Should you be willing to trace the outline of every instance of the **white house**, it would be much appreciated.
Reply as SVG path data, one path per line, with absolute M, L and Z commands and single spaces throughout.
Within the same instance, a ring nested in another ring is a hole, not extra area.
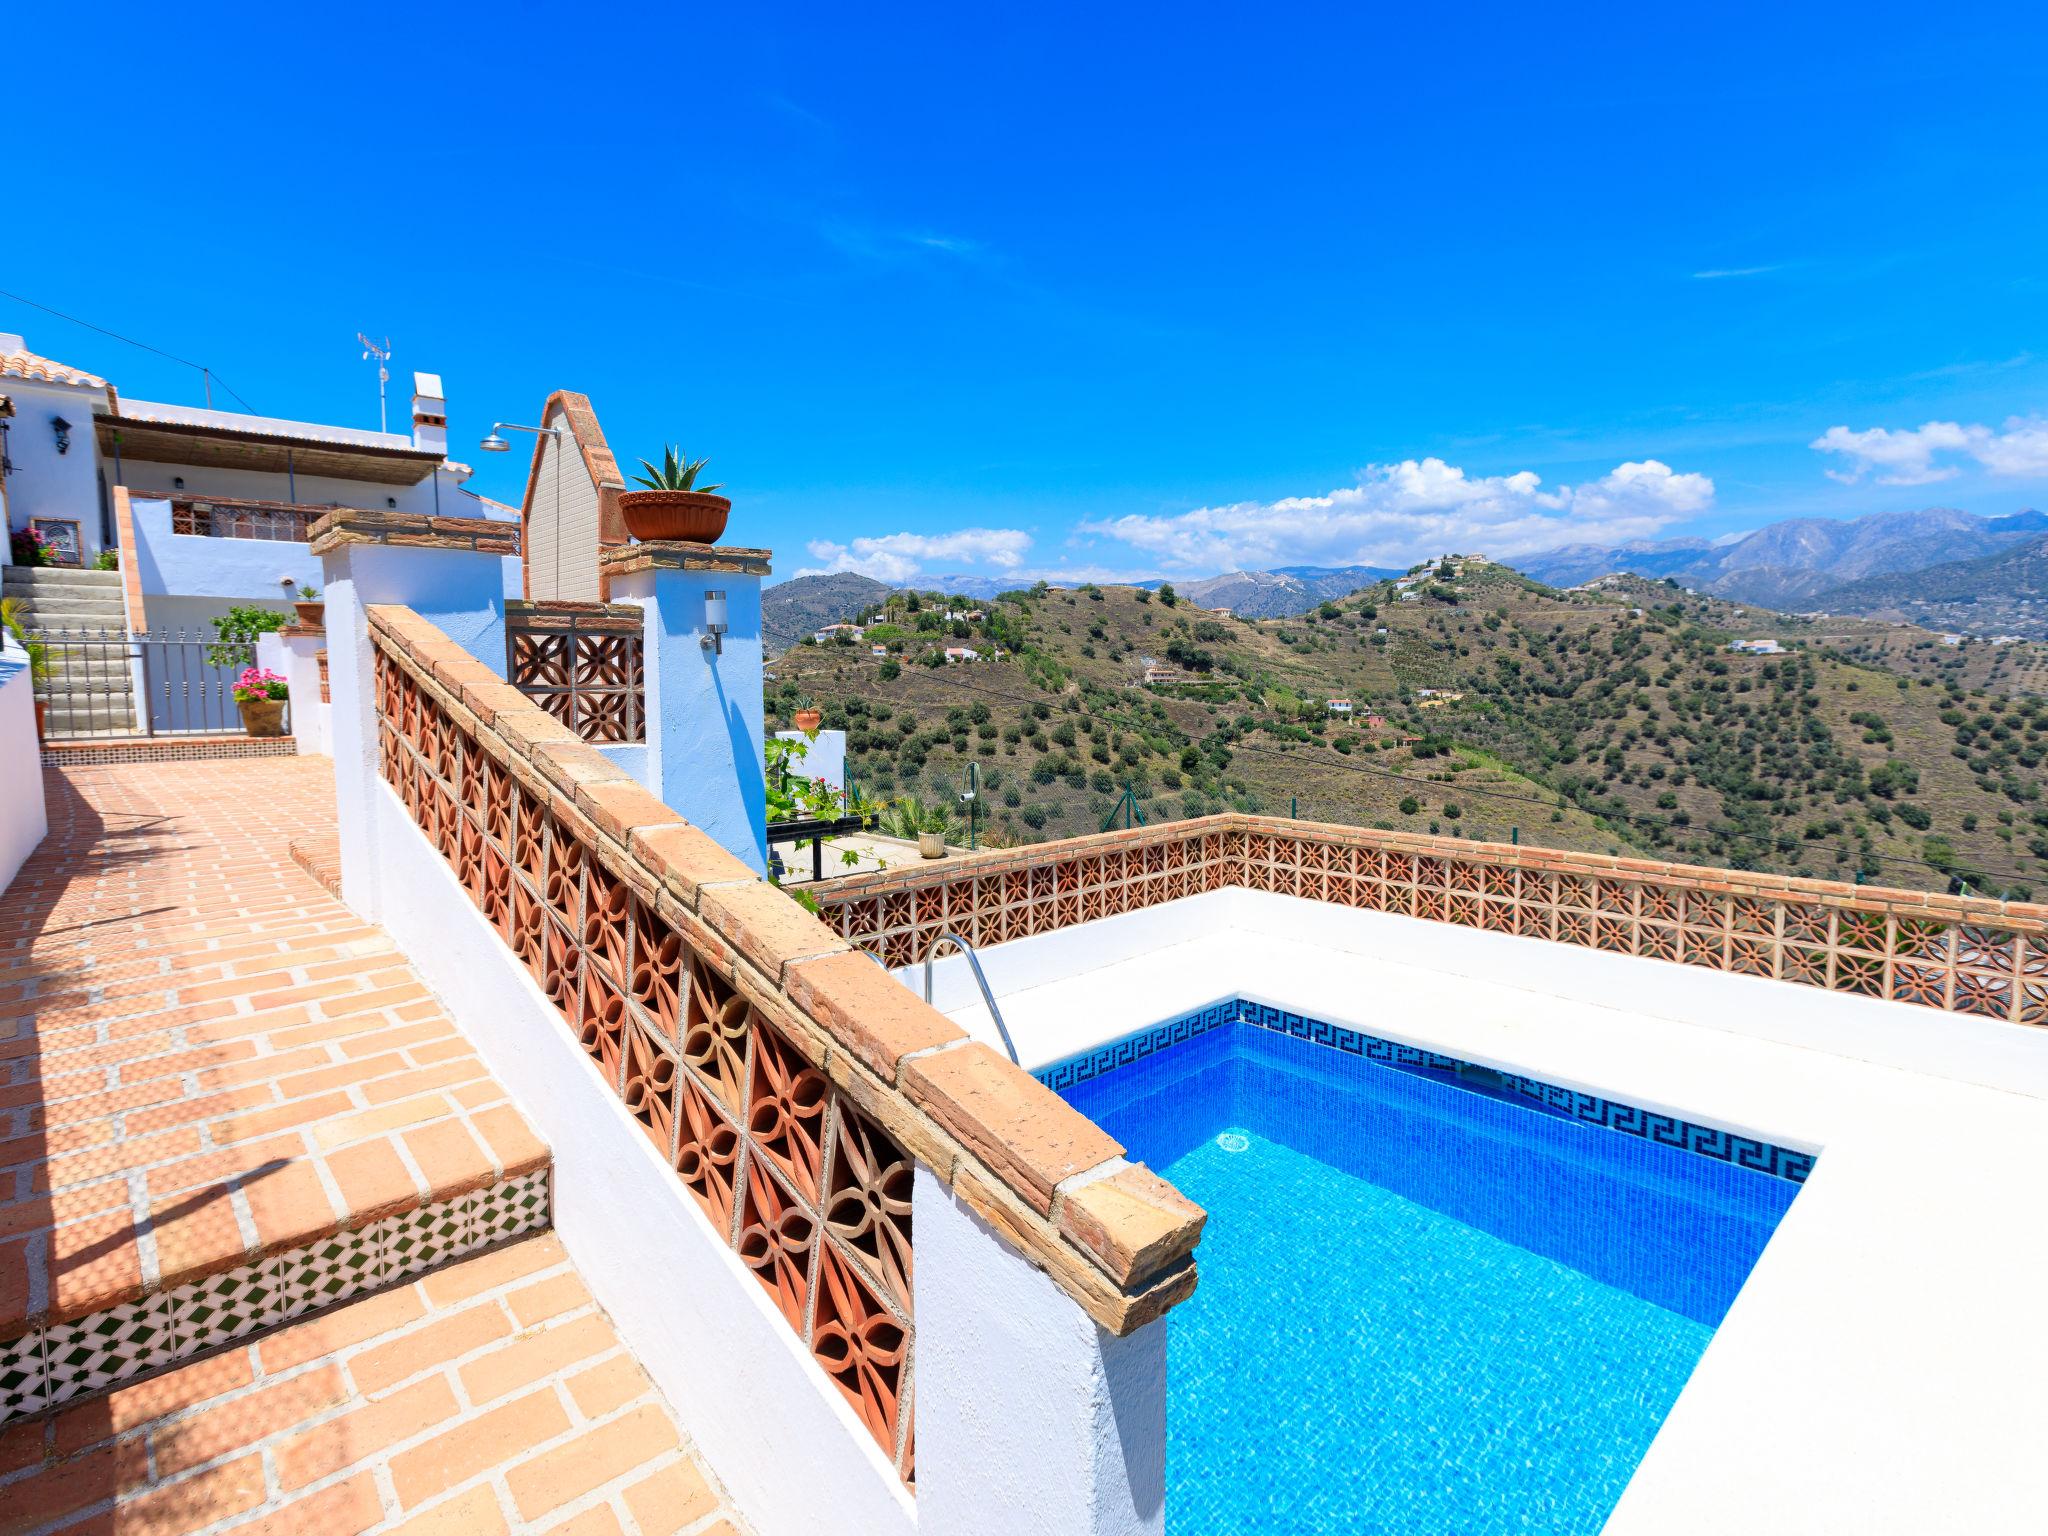
M 1353 706 L 1350 700 L 1346 698 L 1329 698 L 1327 702 L 1327 711 L 1330 715 L 1347 717 L 1351 715 Z
M 1730 643 L 1727 649 L 1732 652 L 1756 655 L 1773 655 L 1782 654 L 1784 649 L 1776 640 L 1765 638 L 1752 638 Z
M 830 643 L 843 636 L 850 641 L 858 641 L 864 632 L 861 625 L 841 622 L 824 626 L 814 632 L 813 637 L 816 643 L 821 645 Z
M 945 656 L 948 662 L 972 662 L 980 659 L 979 652 L 973 648 L 964 646 L 954 646 L 945 648 Z
M 375 431 L 122 397 L 110 381 L 30 352 L 19 334 L 0 334 L 0 427 L 4 427 L 0 499 L 9 533 L 32 529 L 43 534 L 60 566 L 91 567 L 104 550 L 118 552 L 126 628 L 136 633 L 197 626 L 237 605 L 285 606 L 294 588 L 319 586 L 319 566 L 306 548 L 307 530 L 321 515 L 338 506 L 460 517 L 511 517 L 512 511 L 462 488 L 472 471 L 446 454 L 446 401 L 438 375 L 415 373 L 411 433 Z

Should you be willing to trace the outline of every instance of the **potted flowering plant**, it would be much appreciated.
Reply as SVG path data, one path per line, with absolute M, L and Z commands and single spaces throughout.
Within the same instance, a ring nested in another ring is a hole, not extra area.
M 822 723 L 822 711 L 816 707 L 813 700 L 807 695 L 803 695 L 798 698 L 792 714 L 792 722 L 795 729 L 808 733 L 820 730 Z
M 308 585 L 300 584 L 293 604 L 299 624 L 311 628 L 324 628 L 324 605 L 317 590 Z
M 253 666 L 244 670 L 233 686 L 233 695 L 239 709 L 246 733 L 251 737 L 279 737 L 284 735 L 283 716 L 288 693 L 287 680 L 279 674 Z
M 39 529 L 14 529 L 10 534 L 11 562 L 27 570 L 52 565 L 48 542 Z
M 663 465 L 641 460 L 645 475 L 632 477 L 648 489 L 621 493 L 618 501 L 629 535 L 641 541 L 658 540 L 712 544 L 722 535 L 731 510 L 730 499 L 713 494 L 720 485 L 697 486 L 696 480 L 708 460 L 689 461 L 672 446 L 666 446 Z

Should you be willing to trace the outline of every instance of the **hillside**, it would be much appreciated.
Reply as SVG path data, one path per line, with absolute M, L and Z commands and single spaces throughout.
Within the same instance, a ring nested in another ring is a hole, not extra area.
M 778 661 L 769 711 L 781 721 L 804 693 L 847 731 L 855 780 L 877 799 L 911 793 L 954 803 L 970 759 L 983 768 L 981 836 L 1013 841 L 1098 828 L 1129 788 L 1141 813 L 1154 821 L 1232 807 L 1358 824 L 1535 842 L 1939 888 L 1960 877 L 1980 889 L 2048 888 L 2048 818 L 2038 794 L 2048 708 L 1974 689 L 1941 669 L 1955 658 L 1902 650 L 1898 669 L 1848 659 L 1842 629 L 1623 576 L 1587 592 L 1559 592 L 1497 565 L 1443 570 L 1404 600 L 1385 582 L 1295 620 L 1247 621 L 1133 588 L 1030 589 L 989 603 L 981 618 L 946 621 L 934 604 L 898 598 L 860 645 L 801 646 Z M 1733 639 L 1777 638 L 1783 656 L 1731 654 Z M 988 659 L 944 664 L 944 644 L 971 646 Z M 1351 700 L 1350 719 L 1328 715 L 1331 697 Z M 1143 679 L 1152 662 L 1174 669 L 1151 687 Z M 1847 635 L 1891 634 L 1875 624 Z
M 1982 557 L 1941 563 L 1903 575 L 1871 576 L 1822 591 L 1816 602 L 1822 609 L 1900 620 L 1935 629 L 2048 640 L 2048 535 Z
M 1851 520 L 1810 518 L 1782 520 L 1726 543 L 1710 544 L 1700 540 L 1644 541 L 1612 547 L 1577 545 L 1523 557 L 1517 564 L 1533 577 L 1559 586 L 1574 585 L 1610 571 L 1677 580 L 1683 585 L 1734 600 L 1782 608 L 1874 613 L 1874 607 L 1837 599 L 1830 590 L 1868 578 L 1897 575 L 1994 555 L 2048 531 L 2048 516 L 2031 510 L 1989 519 L 1948 507 L 1875 514 Z
M 880 600 L 891 589 L 885 584 L 854 572 L 796 577 L 764 590 L 762 597 L 763 638 L 767 654 L 774 656 L 797 642 L 802 636 L 828 624 L 845 621 L 865 605 Z

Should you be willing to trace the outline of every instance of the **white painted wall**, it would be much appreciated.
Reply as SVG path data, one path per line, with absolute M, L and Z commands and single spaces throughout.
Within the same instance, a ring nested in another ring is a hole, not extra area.
M 106 391 L 8 377 L 0 381 L 0 392 L 13 400 L 16 414 L 8 424 L 8 455 L 15 468 L 5 484 L 10 529 L 27 529 L 35 517 L 78 521 L 85 564 L 102 546 L 102 522 L 93 418 L 94 407 L 105 408 Z M 71 424 L 69 452 L 59 455 L 50 422 L 59 415 Z
M 329 755 L 329 706 L 321 701 L 318 654 L 326 645 L 324 633 L 289 636 L 276 632 L 259 636 L 256 646 L 257 665 L 286 677 L 289 689 L 289 720 L 298 755 Z
M 1404 1038 L 1400 1020 L 1377 1024 L 1376 965 L 1398 967 L 1397 975 L 1461 978 L 1570 1004 L 1693 1025 L 1990 1087 L 2048 1098 L 2048 1033 L 1981 1018 L 1437 922 L 1235 887 L 980 950 L 984 970 L 1003 1010 L 1026 1066 L 1043 1065 L 1224 997 L 1248 996 L 1314 1014 L 1303 995 L 1312 988 L 1341 1000 L 1315 1016 Z M 942 1010 L 986 1018 L 965 959 L 950 954 L 934 966 L 934 1001 Z M 1108 972 L 1151 957 L 1150 979 L 1114 1007 L 1103 988 Z M 907 986 L 922 987 L 922 966 L 899 971 Z
M 323 581 L 319 562 L 304 542 L 227 538 L 172 533 L 172 502 L 137 495 L 131 485 L 131 508 L 137 548 L 137 572 L 145 598 L 169 594 L 243 602 L 288 600 L 296 594 L 283 594 L 283 578 L 289 577 L 295 590 L 300 584 L 318 589 Z
M 648 705 L 648 788 L 758 872 L 766 871 L 764 728 L 759 577 L 729 573 L 654 569 L 614 578 L 611 600 L 642 607 L 645 642 L 645 686 Z M 701 648 L 704 594 L 711 589 L 726 592 L 729 624 L 720 655 Z
M 925 1532 L 981 1536 L 1144 1536 L 1164 1530 L 1167 1328 L 1159 1321 L 1119 1340 L 1098 1327 L 1048 1277 L 1008 1245 L 922 1166 L 915 1180 L 918 1515 Z
M 48 830 L 40 754 L 35 729 L 31 678 L 27 653 L 10 639 L 0 638 L 0 890 L 4 890 Z

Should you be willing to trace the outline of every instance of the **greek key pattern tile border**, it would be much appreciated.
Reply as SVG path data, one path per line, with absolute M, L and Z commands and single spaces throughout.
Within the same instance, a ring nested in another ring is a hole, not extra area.
M 47 1325 L 0 1345 L 0 1424 L 30 1417 L 383 1288 L 415 1278 L 464 1255 L 547 1228 L 551 1220 L 550 1171 L 545 1169 L 504 1179 L 451 1201 L 437 1202 L 186 1284 L 169 1287 L 73 1321 Z
M 1471 1090 L 1476 1083 L 1495 1093 L 1513 1093 L 1557 1116 L 1801 1184 L 1815 1165 L 1816 1155 L 1517 1074 L 1503 1073 L 1456 1058 L 1263 1004 L 1241 999 L 1205 1008 L 1038 1070 L 1034 1075 L 1053 1091 L 1062 1092 L 1179 1045 L 1229 1023 L 1241 1022 L 1314 1045 Z
M 878 954 L 892 969 L 914 963 L 949 929 L 984 947 L 1232 885 L 1262 891 L 2037 1027 L 2048 1026 L 2048 924 L 1989 902 L 1787 880 L 1780 889 L 1750 888 L 1736 872 L 1701 867 L 1611 868 L 1587 857 L 1533 848 L 1392 844 L 1349 829 L 1260 825 L 1247 829 L 1197 821 L 1138 834 L 1112 833 L 1048 846 L 1040 863 L 1022 862 L 1030 850 L 965 861 L 958 869 L 856 879 L 820 897 L 825 920 L 849 941 Z

